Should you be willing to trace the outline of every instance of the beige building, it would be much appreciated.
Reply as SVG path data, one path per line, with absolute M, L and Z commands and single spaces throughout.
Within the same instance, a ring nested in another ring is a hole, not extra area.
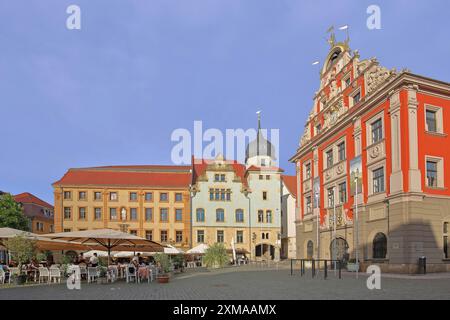
M 71 169 L 58 181 L 53 184 L 55 201 L 55 232 L 108 228 L 122 230 L 164 244 L 170 244 L 187 250 L 190 246 L 190 231 L 191 227 L 189 186 L 191 181 L 191 168 L 187 166 L 112 166 L 76 169 Z

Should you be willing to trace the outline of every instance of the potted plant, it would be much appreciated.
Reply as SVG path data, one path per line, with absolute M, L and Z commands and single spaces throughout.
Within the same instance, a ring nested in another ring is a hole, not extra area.
M 158 283 L 168 283 L 169 279 L 169 275 L 171 264 L 170 260 L 168 255 L 164 253 L 159 253 L 154 256 L 154 259 L 158 267 L 160 268 L 161 272 L 157 277 Z
M 203 258 L 203 263 L 209 268 L 221 268 L 225 266 L 228 261 L 228 256 L 224 244 L 220 243 L 216 243 L 212 245 L 207 249 Z
M 355 272 L 359 271 L 359 262 L 360 261 L 356 262 L 356 259 L 350 259 L 347 264 L 347 271 L 351 272 Z
M 71 266 L 73 259 L 71 256 L 68 255 L 63 255 L 61 259 L 62 271 L 63 269 L 64 276 L 68 276 L 68 270 L 70 264 Z
M 36 249 L 35 242 L 20 235 L 9 239 L 4 241 L 4 246 L 9 250 L 13 260 L 17 262 L 17 266 L 19 270 L 19 274 L 14 276 L 15 284 L 19 285 L 25 283 L 27 279 L 27 274 L 23 273 L 22 266 L 26 263 L 30 261 L 35 255 Z
M 106 284 L 108 283 L 107 274 L 108 270 L 106 266 L 103 266 L 99 265 L 98 268 L 98 272 L 99 278 L 98 276 L 97 283 L 100 284 Z
M 179 272 L 184 272 L 184 268 L 185 260 L 184 254 L 179 254 L 175 256 L 174 256 L 172 260 L 172 261 L 174 265 L 174 269 Z

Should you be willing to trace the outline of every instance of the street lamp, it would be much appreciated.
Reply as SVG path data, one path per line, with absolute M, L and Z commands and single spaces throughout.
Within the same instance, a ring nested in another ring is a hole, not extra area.
M 332 259 L 334 260 L 334 269 L 336 273 L 336 262 L 337 258 L 336 247 L 336 196 L 335 198 L 336 191 L 336 187 L 334 187 L 333 190 L 333 255 Z
M 316 229 L 317 237 L 316 241 L 317 245 L 317 251 L 316 256 L 317 254 L 317 260 L 320 260 L 320 234 L 319 236 L 320 229 L 319 224 L 320 226 L 320 214 L 319 197 L 319 193 L 317 189 L 315 193 L 316 199 L 316 207 L 318 211 L 317 212 L 317 231 Z
M 356 263 L 357 267 L 356 276 L 358 279 L 359 263 L 359 247 L 358 249 L 359 244 L 358 237 L 359 239 L 358 216 L 358 185 L 359 169 L 356 170 L 355 181 L 355 255 Z

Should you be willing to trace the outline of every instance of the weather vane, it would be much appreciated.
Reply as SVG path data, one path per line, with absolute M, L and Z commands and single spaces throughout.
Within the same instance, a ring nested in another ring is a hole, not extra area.
M 336 43 L 336 39 L 334 31 L 334 26 L 332 26 L 328 28 L 327 33 L 331 34 L 330 35 L 328 39 L 327 40 L 328 44 L 329 42 L 330 47 L 334 47 Z

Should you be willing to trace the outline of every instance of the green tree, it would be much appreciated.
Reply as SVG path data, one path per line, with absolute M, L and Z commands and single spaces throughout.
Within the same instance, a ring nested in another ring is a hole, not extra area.
M 23 214 L 22 208 L 20 204 L 16 202 L 10 194 L 4 194 L 0 196 L 0 227 L 7 227 L 27 231 L 29 231 L 29 225 L 28 220 Z
M 34 241 L 27 238 L 21 235 L 19 235 L 4 241 L 3 242 L 4 246 L 8 249 L 14 261 L 18 263 L 19 272 L 22 272 L 22 265 L 30 261 L 35 256 L 36 252 L 36 246 Z

